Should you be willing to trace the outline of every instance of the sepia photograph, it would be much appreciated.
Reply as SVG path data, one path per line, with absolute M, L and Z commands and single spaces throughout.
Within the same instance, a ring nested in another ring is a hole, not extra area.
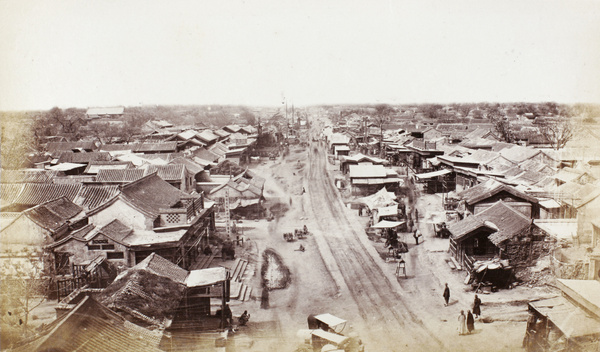
M 359 0 L 353 1 L 195 0 L 0 0 L 0 351 L 15 352 L 188 352 L 365 352 L 446 351 L 600 352 L 600 0 Z

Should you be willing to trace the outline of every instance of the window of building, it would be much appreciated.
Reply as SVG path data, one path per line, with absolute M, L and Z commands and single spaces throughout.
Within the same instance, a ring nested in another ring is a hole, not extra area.
M 116 247 L 112 244 L 104 244 L 106 245 L 102 245 L 102 249 L 105 250 L 114 250 L 115 248 Z
M 88 250 L 100 250 L 101 248 L 101 246 L 99 245 L 92 245 L 88 244 L 88 246 L 87 244 Z
M 107 259 L 123 259 L 124 257 L 124 253 L 122 252 L 107 252 Z

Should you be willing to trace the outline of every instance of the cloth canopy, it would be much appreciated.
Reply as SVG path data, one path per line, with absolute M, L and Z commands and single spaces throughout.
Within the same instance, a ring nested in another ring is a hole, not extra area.
M 370 227 L 373 228 L 378 229 L 391 228 L 395 228 L 400 226 L 404 224 L 406 222 L 402 221 L 400 222 L 383 220 L 372 226 Z
M 415 175 L 416 178 L 421 179 L 425 179 L 432 178 L 445 175 L 450 173 L 453 171 L 446 169 L 442 170 L 440 170 L 426 173 L 416 174 Z
M 385 187 L 375 193 L 369 196 L 358 199 L 358 202 L 365 204 L 369 209 L 373 209 L 390 206 L 396 204 L 395 199 L 397 198 L 393 192 L 388 192 Z

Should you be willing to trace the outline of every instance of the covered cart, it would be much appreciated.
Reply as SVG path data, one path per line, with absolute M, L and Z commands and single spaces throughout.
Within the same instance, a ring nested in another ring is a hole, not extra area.
M 408 252 L 408 247 L 404 238 L 403 232 L 398 238 L 398 229 L 406 223 L 403 221 L 393 221 L 383 220 L 370 227 L 371 229 L 375 229 L 383 231 L 385 235 L 386 239 L 386 246 L 393 250 L 397 252 L 404 253 Z

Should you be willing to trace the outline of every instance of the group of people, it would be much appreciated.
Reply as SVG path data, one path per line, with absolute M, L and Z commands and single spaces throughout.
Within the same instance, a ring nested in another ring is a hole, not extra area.
M 481 300 L 476 293 L 473 300 L 472 311 L 468 310 L 466 314 L 464 310 L 461 310 L 458 320 L 459 323 L 458 330 L 459 335 L 463 335 L 470 334 L 474 330 L 474 326 L 475 318 L 479 318 L 481 314 Z M 450 297 L 450 290 L 446 282 L 444 290 L 443 295 L 445 302 L 445 306 L 448 306 Z

